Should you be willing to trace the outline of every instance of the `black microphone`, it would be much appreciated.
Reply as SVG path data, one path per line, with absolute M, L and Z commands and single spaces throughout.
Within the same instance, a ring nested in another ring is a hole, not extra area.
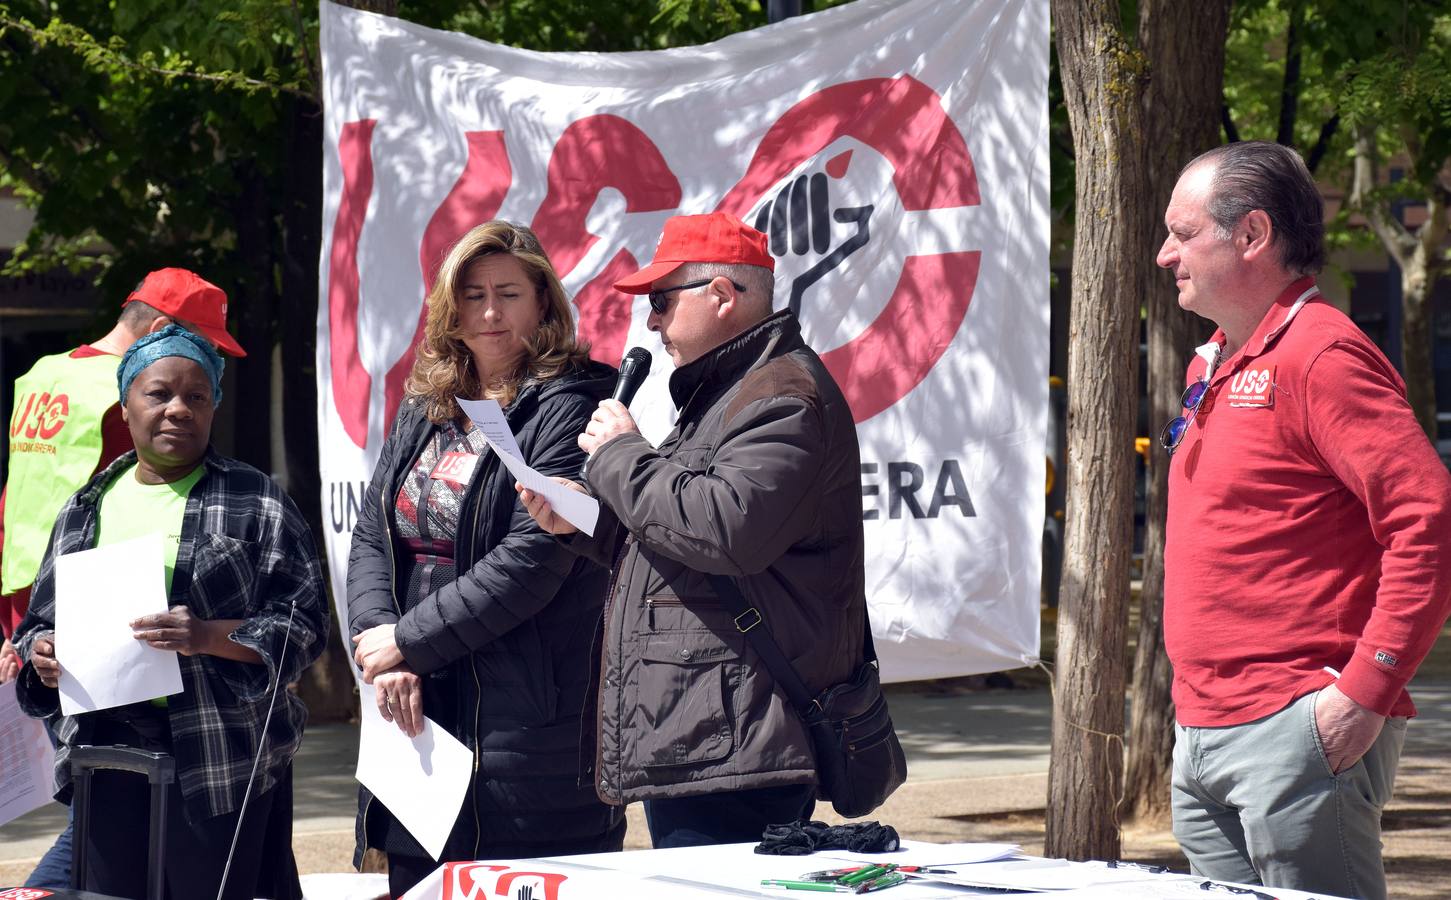
M 627 407 L 648 375 L 652 361 L 652 353 L 641 347 L 634 347 L 627 352 L 622 361 L 612 399 L 619 401 Z M 588 459 L 580 469 L 580 479 L 588 483 Z
M 641 347 L 634 347 L 627 352 L 622 361 L 615 389 L 612 398 L 628 407 L 639 388 L 643 383 L 649 373 L 652 361 L 652 353 Z

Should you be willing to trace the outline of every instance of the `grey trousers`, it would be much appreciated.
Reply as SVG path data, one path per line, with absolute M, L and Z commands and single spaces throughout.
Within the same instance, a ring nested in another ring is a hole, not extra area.
M 1218 880 L 1381 900 L 1387 896 L 1381 853 L 1381 813 L 1392 792 L 1406 729 L 1405 718 L 1388 719 L 1377 741 L 1361 760 L 1338 775 L 1331 773 L 1314 721 L 1315 692 L 1274 714 L 1243 725 L 1224 727 L 1176 727 L 1172 782 L 1173 830 L 1195 874 Z

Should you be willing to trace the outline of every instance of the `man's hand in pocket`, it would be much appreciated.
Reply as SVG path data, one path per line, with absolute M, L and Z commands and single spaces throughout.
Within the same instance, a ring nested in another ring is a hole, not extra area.
M 1314 714 L 1316 727 L 1331 770 L 1337 774 L 1353 766 L 1370 748 L 1378 737 L 1385 722 L 1385 717 L 1361 705 L 1341 692 L 1334 683 L 1322 690 L 1316 698 Z

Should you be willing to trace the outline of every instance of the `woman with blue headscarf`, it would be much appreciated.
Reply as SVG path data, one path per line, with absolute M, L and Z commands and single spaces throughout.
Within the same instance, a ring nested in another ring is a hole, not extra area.
M 177 783 L 169 790 L 166 842 L 168 896 L 217 896 L 235 832 L 239 834 L 222 897 L 300 896 L 290 846 L 269 836 L 269 823 L 290 822 L 289 765 L 301 739 L 306 709 L 284 687 L 321 653 L 328 628 L 320 568 L 311 534 L 297 508 L 266 474 L 210 449 L 210 426 L 221 395 L 222 359 L 205 339 L 174 324 L 136 341 L 117 370 L 122 413 L 136 447 L 99 473 L 63 506 L 35 584 L 29 612 L 16 631 L 15 645 L 26 662 L 18 682 L 19 703 L 31 716 L 46 717 L 59 713 L 57 642 L 55 627 L 55 557 L 156 533 L 162 536 L 169 610 L 132 621 L 133 638 L 178 654 L 184 691 L 165 698 L 63 718 L 58 726 L 57 798 L 70 795 L 69 750 L 83 744 L 117 744 L 168 753 L 176 760 Z M 145 896 L 148 804 L 146 780 L 124 773 L 97 771 L 91 782 L 92 827 L 86 836 L 88 877 L 81 887 L 110 896 Z

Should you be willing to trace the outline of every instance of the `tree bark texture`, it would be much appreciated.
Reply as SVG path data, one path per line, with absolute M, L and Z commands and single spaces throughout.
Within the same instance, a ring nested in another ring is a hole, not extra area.
M 1076 158 L 1076 214 L 1069 337 L 1066 549 L 1058 622 L 1058 647 L 1045 852 L 1051 857 L 1116 859 L 1120 846 L 1118 806 L 1122 762 L 1125 632 L 1133 519 L 1134 427 L 1136 417 L 1139 311 L 1144 294 L 1146 265 L 1141 255 L 1147 205 L 1146 148 L 1143 126 L 1144 61 L 1123 34 L 1117 0 L 1054 0 L 1052 6 L 1061 74 Z
M 1146 161 L 1149 179 L 1145 227 L 1139 256 L 1147 271 L 1146 299 L 1148 426 L 1152 442 L 1146 474 L 1146 519 L 1140 615 L 1132 674 L 1124 800 L 1127 817 L 1161 820 L 1168 812 L 1174 728 L 1174 710 L 1170 692 L 1172 671 L 1164 648 L 1162 624 L 1164 574 L 1163 557 L 1167 508 L 1168 455 L 1157 444 L 1158 429 L 1179 413 L 1185 368 L 1193 346 L 1213 329 L 1206 321 L 1180 308 L 1172 274 L 1153 263 L 1165 235 L 1162 219 L 1180 170 L 1194 157 L 1218 144 L 1229 0 L 1208 0 L 1187 6 L 1170 0 L 1142 0 L 1139 6 L 1138 41 L 1150 68 L 1144 102 L 1146 145 L 1153 148 Z
M 1402 265 L 1402 334 L 1403 374 L 1406 384 L 1408 401 L 1419 422 L 1433 444 L 1437 437 L 1437 406 L 1431 330 L 1431 295 L 1437 279 L 1447 271 L 1446 255 L 1443 248 L 1450 224 L 1445 198 L 1433 189 L 1427 198 L 1426 220 L 1414 233 L 1415 247 Z

